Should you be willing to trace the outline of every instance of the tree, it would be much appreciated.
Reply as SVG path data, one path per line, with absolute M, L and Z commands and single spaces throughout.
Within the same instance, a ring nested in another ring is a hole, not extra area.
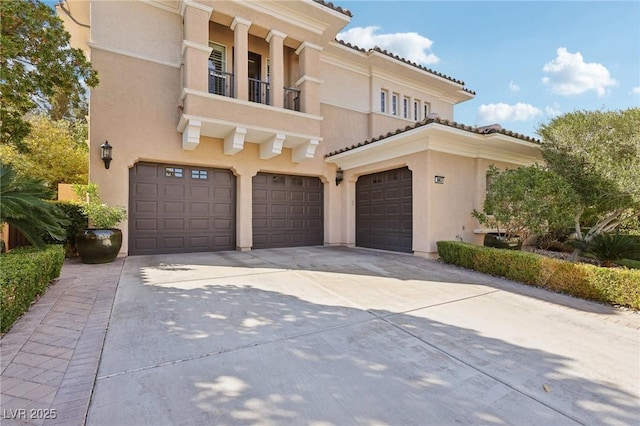
M 35 246 L 40 247 L 44 245 L 43 234 L 47 234 L 53 239 L 64 241 L 66 237 L 66 231 L 64 227 L 70 222 L 61 211 L 53 204 L 45 201 L 51 199 L 52 193 L 41 180 L 16 175 L 10 166 L 3 165 L 0 161 L 0 223 L 7 223 L 17 229 Z
M 629 223 L 640 217 L 640 108 L 634 108 L 622 111 L 579 111 L 559 116 L 538 128 L 538 132 L 542 137 L 542 154 L 549 168 L 561 176 L 573 189 L 578 196 L 574 223 L 577 239 L 589 242 L 598 234 L 612 231 L 622 224 Z M 582 227 L 586 225 L 589 229 L 585 234 Z
M 61 104 L 65 102 L 67 111 L 81 107 L 85 90 L 84 86 L 95 87 L 98 83 L 97 73 L 91 66 L 80 49 L 71 48 L 69 44 L 70 36 L 65 30 L 62 22 L 51 8 L 37 0 L 0 1 L 0 11 L 2 18 L 0 33 L 0 47 L 2 51 L 0 58 L 0 118 L 2 125 L 0 140 L 3 144 L 11 144 L 20 149 L 24 149 L 22 142 L 30 130 L 30 125 L 24 118 L 25 114 L 37 109 L 49 112 L 55 105 L 58 109 L 63 108 Z
M 56 190 L 58 183 L 71 183 L 86 184 L 88 180 L 88 149 L 85 139 L 85 126 L 74 126 L 65 120 L 55 121 L 44 115 L 32 116 L 27 119 L 32 129 L 23 141 L 24 150 L 19 150 L 11 145 L 0 145 L 0 159 L 6 164 L 10 164 L 17 174 L 37 178 L 45 181 L 49 189 Z
M 491 179 L 491 183 L 487 190 L 482 212 L 475 210 L 471 213 L 481 223 L 497 230 L 508 237 L 519 236 L 523 240 L 532 234 L 541 235 L 553 230 L 563 229 L 571 225 L 576 203 L 575 195 L 571 187 L 558 175 L 537 165 L 501 171 L 491 164 L 488 174 Z

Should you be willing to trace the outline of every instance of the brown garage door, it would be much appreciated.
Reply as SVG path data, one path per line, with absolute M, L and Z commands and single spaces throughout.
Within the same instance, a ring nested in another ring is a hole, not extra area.
M 263 173 L 258 173 L 253 179 L 253 248 L 291 247 L 296 246 L 322 245 L 324 241 L 323 224 L 323 185 L 318 177 L 293 176 Z
M 412 172 L 406 167 L 359 177 L 356 183 L 356 246 L 403 252 L 412 252 Z
M 189 166 L 146 163 L 138 163 L 130 170 L 129 255 L 230 250 L 235 249 L 235 176 L 228 170 Z

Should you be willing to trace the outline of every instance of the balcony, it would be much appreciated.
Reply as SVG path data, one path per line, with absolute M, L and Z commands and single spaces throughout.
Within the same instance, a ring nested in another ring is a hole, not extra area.
M 231 73 L 217 71 L 209 69 L 209 81 L 208 92 L 212 94 L 234 98 L 234 75 Z M 248 78 L 249 96 L 249 101 L 267 105 L 271 105 L 270 92 L 270 83 L 252 78 Z M 301 91 L 295 88 L 288 88 L 286 86 L 283 90 L 284 108 L 290 110 L 300 112 L 300 97 Z

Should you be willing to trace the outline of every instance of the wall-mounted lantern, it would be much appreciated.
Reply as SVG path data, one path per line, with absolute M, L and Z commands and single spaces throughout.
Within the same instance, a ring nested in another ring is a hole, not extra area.
M 110 166 L 110 162 L 112 161 L 112 147 L 107 140 L 105 143 L 100 146 L 101 150 L 101 158 L 103 161 L 107 170 Z
M 434 182 L 437 184 L 444 184 L 444 181 L 445 177 L 443 176 L 435 176 L 434 178 Z
M 336 172 L 336 176 L 335 181 L 337 187 L 343 180 L 344 179 L 343 174 L 343 170 L 340 168 L 338 168 Z

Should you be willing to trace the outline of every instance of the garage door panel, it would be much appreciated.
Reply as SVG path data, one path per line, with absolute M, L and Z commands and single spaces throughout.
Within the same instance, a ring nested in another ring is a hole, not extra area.
M 226 231 L 230 233 L 235 231 L 232 229 L 234 222 L 232 219 L 214 219 L 213 223 L 214 225 L 214 229 L 218 231 Z M 218 232 L 215 233 L 218 234 Z
M 138 196 L 151 196 L 155 197 L 158 193 L 158 185 L 151 183 L 137 183 L 133 188 L 133 192 Z
M 181 231 L 185 230 L 184 219 L 166 219 L 163 221 L 164 229 L 164 230 L 171 231 Z
M 271 200 L 276 201 L 283 201 L 287 200 L 287 192 L 283 190 L 272 190 L 271 193 Z
M 153 201 L 136 201 L 133 205 L 133 210 L 134 212 L 143 213 L 156 213 L 157 211 L 157 202 Z
M 183 249 L 185 245 L 184 242 L 184 237 L 164 237 L 163 239 L 164 247 L 168 248 L 169 249 Z
M 184 198 L 185 193 L 185 189 L 183 185 L 174 185 L 176 184 L 170 185 L 168 184 L 164 186 L 164 195 L 168 197 L 175 198 Z
M 157 220 L 153 219 L 139 219 L 135 220 L 136 227 L 141 230 L 153 230 L 157 229 Z
M 209 239 L 209 237 L 205 236 L 195 236 L 193 237 L 189 237 L 189 246 L 199 248 L 206 248 L 210 244 Z
M 253 248 L 286 247 L 321 244 L 324 238 L 323 229 L 322 184 L 318 178 L 301 176 L 278 175 L 266 173 L 258 173 L 253 179 Z
M 165 202 L 163 205 L 163 212 L 165 215 L 168 214 L 182 214 L 185 212 L 185 208 L 184 203 L 180 202 Z
M 405 252 L 412 252 L 412 172 L 406 168 L 392 170 L 359 177 L 356 183 L 356 245 L 366 247 Z
M 287 209 L 288 205 L 283 203 L 274 203 L 270 205 L 270 212 L 272 216 L 275 215 L 281 215 L 283 216 L 287 214 Z
M 130 206 L 135 207 L 130 211 L 129 246 L 129 254 L 147 254 L 202 251 L 229 250 L 235 248 L 235 176 L 228 170 L 198 167 L 180 166 L 146 163 L 137 163 L 130 171 Z

